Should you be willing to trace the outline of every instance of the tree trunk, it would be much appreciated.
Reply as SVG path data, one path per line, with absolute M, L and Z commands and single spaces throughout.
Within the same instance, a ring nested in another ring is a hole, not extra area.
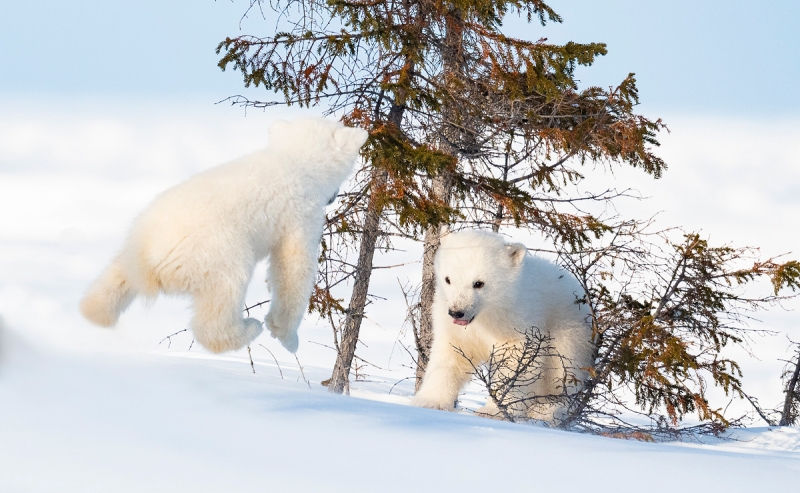
M 335 365 L 328 387 L 329 391 L 340 394 L 345 393 L 349 394 L 349 375 L 359 336 L 361 323 L 363 319 L 370 282 L 374 255 L 377 241 L 380 234 L 380 226 L 381 212 L 377 206 L 374 192 L 385 184 L 388 178 L 386 171 L 373 168 L 370 186 L 370 192 L 357 263 L 353 289 L 345 320 L 343 324 L 342 335 Z M 392 102 L 388 117 L 389 122 L 399 128 L 401 124 L 405 107 Z
M 417 352 L 417 362 L 415 391 L 420 389 L 429 358 L 433 338 L 431 310 L 435 289 L 435 276 L 433 262 L 441 240 L 441 227 L 431 226 L 426 229 L 424 242 L 422 284 L 420 292 L 420 318 L 415 340 Z M 444 71 L 443 76 L 446 83 L 458 73 L 462 64 L 463 27 L 460 9 L 455 9 L 446 16 L 446 31 L 442 51 L 442 59 L 444 63 Z M 452 143 L 457 142 L 457 131 L 453 126 L 453 112 L 445 102 L 441 110 L 442 122 L 439 149 L 452 156 L 457 156 L 457 152 Z M 432 178 L 433 196 L 449 204 L 451 184 L 447 173 L 442 173 Z
M 794 408 L 793 401 L 798 398 L 798 390 L 797 386 L 800 379 L 800 349 L 798 349 L 797 359 L 795 363 L 795 367 L 789 382 L 787 381 L 786 396 L 779 426 L 788 426 L 794 423 L 797 417 L 793 415 L 792 409 Z
M 420 292 L 420 302 L 419 322 L 415 336 L 415 341 L 417 352 L 417 362 L 415 386 L 415 391 L 419 389 L 428 363 L 432 341 L 432 323 L 431 310 L 435 289 L 434 258 L 440 244 L 441 236 L 441 228 L 432 226 L 427 228 L 425 234 L 422 267 L 422 284 Z M 445 176 L 439 175 L 433 181 L 434 193 L 437 197 L 447 199 L 449 187 Z
M 383 185 L 386 181 L 386 172 L 375 169 L 373 173 L 370 188 L 370 193 L 354 280 L 353 290 L 342 330 L 341 340 L 339 344 L 339 351 L 331 378 L 328 384 L 329 391 L 340 394 L 344 392 L 349 394 L 349 374 L 357 345 L 361 324 L 364 314 L 370 281 L 375 250 L 380 231 L 380 220 L 381 212 L 377 207 L 372 191 Z

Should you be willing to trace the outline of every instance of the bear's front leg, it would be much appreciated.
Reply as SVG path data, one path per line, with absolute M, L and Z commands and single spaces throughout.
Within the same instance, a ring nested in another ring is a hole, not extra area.
M 269 311 L 265 318 L 265 322 L 273 337 L 277 338 L 286 349 L 292 353 L 296 352 L 299 344 L 297 329 L 308 306 L 315 279 L 317 262 L 317 242 L 308 240 L 296 231 L 283 237 L 270 255 L 270 264 L 268 272 L 268 282 L 272 295 Z
M 192 330 L 197 341 L 206 348 L 215 353 L 237 350 L 249 345 L 263 330 L 261 322 L 252 318 L 243 319 L 241 314 L 244 303 L 244 291 L 247 285 L 248 276 L 243 274 L 239 276 L 219 276 L 209 279 L 205 285 L 192 291 L 194 302 L 194 316 L 192 322 Z
M 410 402 L 416 406 L 450 411 L 454 409 L 459 392 L 467 382 L 471 379 L 473 368 L 469 361 L 453 347 L 453 342 L 448 338 L 438 335 L 432 345 L 430 359 L 420 388 Z

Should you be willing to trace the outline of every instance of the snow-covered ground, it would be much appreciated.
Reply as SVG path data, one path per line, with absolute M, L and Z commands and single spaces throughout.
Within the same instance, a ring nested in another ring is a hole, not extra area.
M 564 487 L 569 491 L 673 491 L 681 484 L 693 491 L 791 491 L 800 476 L 800 429 L 752 429 L 737 435 L 741 440 L 704 445 L 688 443 L 656 444 L 616 440 L 409 407 L 404 396 L 389 400 L 385 393 L 360 391 L 357 398 L 332 395 L 318 384 L 327 369 L 306 364 L 305 371 L 311 387 L 300 379 L 297 369 L 285 364 L 282 380 L 274 363 L 259 358 L 255 375 L 242 357 L 210 357 L 196 350 L 171 353 L 95 354 L 48 350 L 20 339 L 14 331 L 6 348 L 5 366 L 0 384 L 0 490 L 6 492 L 181 491 L 546 491 Z
M 303 323 L 297 360 L 266 334 L 252 345 L 255 374 L 246 351 L 216 357 L 193 345 L 187 331 L 163 340 L 188 326 L 187 300 L 161 297 L 152 307 L 136 302 L 113 331 L 96 328 L 81 319 L 75 307 L 84 289 L 116 251 L 131 220 L 159 191 L 200 170 L 265 145 L 267 123 L 279 113 L 248 113 L 215 107 L 200 112 L 195 104 L 157 106 L 41 106 L 0 102 L 0 354 L 0 492 L 139 491 L 487 491 L 593 490 L 598 491 L 764 491 L 781 488 L 791 492 L 800 478 L 800 429 L 755 427 L 735 431 L 729 440 L 660 444 L 632 442 L 500 422 L 469 415 L 482 399 L 477 387 L 468 389 L 462 413 L 446 413 L 407 406 L 413 389 L 411 359 L 400 344 L 410 342 L 403 329 L 404 305 L 397 282 L 418 279 L 418 265 L 378 272 L 374 291 L 387 299 L 372 304 L 358 355 L 372 364 L 361 368 L 350 397 L 331 395 L 318 382 L 329 377 L 334 359 L 329 326 L 309 316 Z M 765 255 L 800 250 L 796 219 L 800 214 L 797 140 L 800 124 L 786 121 L 784 126 L 685 118 L 669 120 L 673 134 L 665 137 L 663 154 L 672 167 L 663 180 L 652 184 L 625 170 L 615 175 L 655 198 L 643 205 L 630 205 L 638 212 L 664 210 L 663 223 L 702 227 L 715 241 L 764 246 Z M 754 339 L 754 358 L 743 356 L 746 387 L 766 405 L 775 405 L 781 398 L 778 376 L 787 347 L 786 334 L 796 338 L 797 311 L 765 313 L 760 328 L 776 330 L 781 335 Z M 261 264 L 246 301 L 253 303 L 266 298 Z

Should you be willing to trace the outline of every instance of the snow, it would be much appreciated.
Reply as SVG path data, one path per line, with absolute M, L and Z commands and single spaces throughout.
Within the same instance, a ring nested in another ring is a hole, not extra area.
M 418 264 L 379 273 L 374 290 L 386 298 L 371 306 L 358 355 L 379 367 L 363 367 L 349 397 L 329 394 L 318 382 L 329 377 L 334 359 L 329 326 L 309 315 L 303 323 L 297 360 L 266 334 L 253 343 L 254 374 L 246 351 L 216 356 L 193 344 L 187 331 L 162 340 L 188 326 L 188 300 L 162 297 L 150 307 L 136 302 L 113 330 L 97 329 L 80 318 L 76 307 L 83 290 L 118 248 L 131 218 L 159 191 L 197 171 L 264 145 L 265 130 L 275 114 L 242 114 L 218 109 L 196 111 L 141 107 L 108 109 L 40 108 L 6 105 L 0 116 L 0 129 L 17 128 L 15 138 L 0 141 L 0 412 L 0 492 L 170 491 L 487 491 L 591 490 L 598 491 L 741 491 L 792 490 L 800 476 L 800 429 L 752 427 L 733 431 L 727 439 L 701 439 L 679 443 L 645 443 L 570 433 L 538 426 L 506 423 L 473 416 L 469 412 L 481 404 L 480 390 L 471 386 L 461 400 L 465 408 L 458 414 L 409 407 L 413 387 L 410 357 L 396 341 L 408 342 L 398 281 L 418 280 Z M 780 193 L 798 182 L 791 172 L 779 185 L 760 187 L 764 177 L 744 166 L 754 155 L 734 152 L 744 134 L 770 140 L 773 132 L 763 126 L 747 130 L 733 124 L 726 135 L 718 122 L 685 121 L 690 134 L 665 143 L 664 152 L 674 157 L 667 190 L 644 190 L 658 196 L 653 207 L 667 209 L 673 202 L 682 204 L 665 213 L 674 222 L 684 216 L 711 225 L 713 236 L 741 244 L 763 244 L 772 254 L 786 251 L 797 245 L 797 232 L 776 232 L 781 221 L 798 211 L 798 199 Z M 715 163 L 707 147 L 727 148 L 719 168 L 736 171 L 721 177 L 712 191 L 696 200 L 709 201 L 749 182 L 754 203 L 778 218 L 736 226 L 731 218 L 739 213 L 750 222 L 755 214 L 742 208 L 741 201 L 717 200 L 716 217 L 692 215 L 691 202 L 699 180 L 711 180 Z M 746 384 L 765 405 L 780 400 L 779 374 L 786 345 L 783 336 L 754 341 L 756 359 L 743 360 Z M 769 159 L 788 171 L 798 164 L 789 138 L 784 147 L 774 147 Z M 795 312 L 765 314 L 766 327 L 786 333 L 798 320 Z M 248 304 L 267 299 L 261 264 L 247 298 Z M 696 155 L 707 167 L 680 171 Z M 696 133 L 714 127 L 704 138 Z M 748 181 L 733 181 L 737 173 Z
M 491 490 L 524 491 L 565 487 L 638 492 L 645 483 L 650 491 L 671 491 L 678 484 L 689 484 L 692 490 L 753 491 L 791 487 L 800 473 L 800 434 L 796 428 L 748 430 L 740 435 L 745 441 L 724 441 L 709 445 L 638 443 L 495 421 L 472 416 L 408 407 L 406 397 L 390 403 L 372 400 L 369 392 L 359 392 L 357 398 L 329 394 L 316 380 L 326 372 L 321 367 L 305 367 L 312 387 L 297 378 L 297 369 L 283 368 L 285 379 L 281 379 L 274 364 L 260 361 L 254 375 L 243 358 L 153 354 L 82 355 L 41 350 L 13 333 L 0 382 L 0 454 L 2 491 L 257 491 L 388 491 L 431 490 L 482 491 Z

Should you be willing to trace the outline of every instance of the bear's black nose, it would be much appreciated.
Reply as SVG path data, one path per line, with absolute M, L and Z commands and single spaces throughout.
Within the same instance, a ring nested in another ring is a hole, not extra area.
M 463 318 L 464 314 L 464 312 L 462 311 L 458 311 L 448 310 L 448 314 L 452 317 L 456 319 L 460 319 Z

